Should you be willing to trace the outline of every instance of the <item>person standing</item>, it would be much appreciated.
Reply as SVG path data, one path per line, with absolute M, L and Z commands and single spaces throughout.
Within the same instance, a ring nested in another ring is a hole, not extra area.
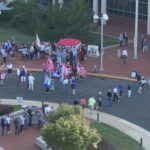
M 128 84 L 127 89 L 128 93 L 128 97 L 130 100 L 132 92 L 132 88 L 131 84 Z
M 128 55 L 128 53 L 126 49 L 125 48 L 122 52 L 122 55 L 123 63 L 126 64 Z
M 10 116 L 8 115 L 7 114 L 6 121 L 7 134 L 10 134 L 11 133 L 10 128 Z
M 110 88 L 107 93 L 108 105 L 111 106 L 112 106 L 112 92 Z
M 28 86 L 29 90 L 34 90 L 34 81 L 35 79 L 31 73 L 28 77 L 29 88 Z
M 102 92 L 100 90 L 98 93 L 97 101 L 98 109 L 101 110 L 102 110 Z
M 38 110 L 36 115 L 37 117 L 38 124 L 37 122 L 38 129 L 39 128 L 41 128 L 43 124 L 43 113 L 39 110 Z
M 89 98 L 88 103 L 88 105 L 91 111 L 92 112 L 95 106 L 96 102 L 95 97 L 94 99 L 94 95 L 93 97 Z
M 1 135 L 4 136 L 5 136 L 6 132 L 6 128 L 7 124 L 6 122 L 6 118 L 7 117 L 3 116 L 0 121 L 1 121 L 0 124 L 1 122 L 1 127 L 2 131 L 1 129 Z
M 6 69 L 7 67 L 7 72 L 8 78 L 11 78 L 11 75 L 13 66 L 10 62 L 10 64 L 7 64 Z
M 20 126 L 20 133 L 22 133 L 24 129 L 25 121 L 25 119 L 21 114 L 19 118 Z
M 20 124 L 19 117 L 16 117 L 14 120 L 15 131 L 15 135 L 19 135 L 20 131 Z
M 124 38 L 123 40 L 123 34 L 122 32 L 119 36 L 120 47 L 122 47 L 123 42 Z
M 74 105 L 79 105 L 79 102 L 77 97 L 74 101 Z
M 146 39 L 144 37 L 143 44 L 143 52 L 147 52 L 148 44 Z
M 80 104 L 83 108 L 84 109 L 86 104 L 86 100 L 84 96 L 83 96 L 80 101 Z

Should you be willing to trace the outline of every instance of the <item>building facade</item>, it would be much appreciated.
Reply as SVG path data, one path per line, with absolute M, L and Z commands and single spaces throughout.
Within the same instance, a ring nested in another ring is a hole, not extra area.
M 135 18 L 135 10 L 136 0 L 87 0 L 87 3 L 88 1 L 90 7 L 93 9 L 93 13 L 97 14 L 98 15 L 105 13 L 109 13 L 117 15 L 124 16 L 131 18 Z M 147 21 L 147 34 L 150 35 L 150 0 L 139 0 L 139 11 L 138 9 L 139 15 L 139 20 Z

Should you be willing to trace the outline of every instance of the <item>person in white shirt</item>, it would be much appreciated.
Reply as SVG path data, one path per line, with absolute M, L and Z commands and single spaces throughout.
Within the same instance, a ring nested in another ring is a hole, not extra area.
M 50 112 L 51 112 L 51 108 L 47 105 L 46 107 L 45 105 L 44 112 L 44 113 L 47 118 Z
M 126 64 L 126 60 L 128 56 L 128 53 L 126 49 L 125 48 L 122 52 L 123 63 Z
M 119 103 L 118 93 L 118 89 L 115 87 L 113 90 L 113 100 L 115 103 L 116 99 Z
M 31 73 L 28 77 L 29 86 L 29 90 L 33 90 L 34 88 L 34 81 L 35 79 Z
M 13 66 L 10 62 L 10 64 L 7 64 L 6 68 L 7 68 L 8 79 L 9 78 L 11 78 L 11 75 Z
M 10 117 L 11 116 L 7 115 L 6 120 L 7 133 L 8 134 L 10 134 L 11 133 L 10 128 Z

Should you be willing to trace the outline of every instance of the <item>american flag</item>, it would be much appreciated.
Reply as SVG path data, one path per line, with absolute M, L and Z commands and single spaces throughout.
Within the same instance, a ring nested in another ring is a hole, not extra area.
M 53 63 L 50 57 L 49 56 L 46 64 L 46 69 L 51 72 L 54 72 L 55 70 L 54 64 Z

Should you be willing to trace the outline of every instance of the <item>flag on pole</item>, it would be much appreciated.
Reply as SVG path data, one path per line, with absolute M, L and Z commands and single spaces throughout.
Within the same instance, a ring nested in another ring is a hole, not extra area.
M 65 64 L 62 64 L 62 70 L 61 70 L 63 78 L 64 77 L 68 77 L 69 73 L 67 68 Z
M 40 47 L 41 44 L 38 34 L 36 34 L 36 41 L 35 41 L 38 47 Z
M 48 59 L 46 63 L 46 70 L 51 71 L 49 72 L 54 72 L 55 70 L 54 64 L 53 63 L 50 57 L 48 57 Z

